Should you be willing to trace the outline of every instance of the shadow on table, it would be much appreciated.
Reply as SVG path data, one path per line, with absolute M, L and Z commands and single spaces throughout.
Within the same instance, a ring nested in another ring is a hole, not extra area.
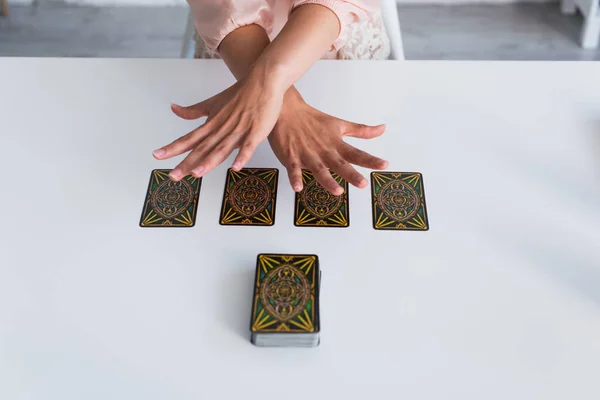
M 509 155 L 511 164 L 517 167 L 517 171 L 527 171 L 527 176 L 536 182 L 543 185 L 549 191 L 562 198 L 568 197 L 575 204 L 591 214 L 600 215 L 600 200 L 598 196 L 600 185 L 600 178 L 595 182 L 590 182 L 589 177 L 586 177 L 571 173 L 560 167 L 560 163 L 555 164 L 550 161 L 544 162 L 542 157 L 538 158 L 525 154 L 520 154 L 514 152 Z M 596 145 L 593 150 L 600 164 L 600 137 L 596 137 L 597 147 Z M 593 175 L 600 176 L 597 174 L 590 174 Z
M 216 303 L 220 306 L 216 311 L 217 321 L 222 324 L 228 329 L 240 336 L 245 340 L 250 340 L 250 321 L 256 264 L 252 261 L 241 264 L 235 272 L 228 275 L 224 275 L 219 292 L 222 299 Z M 248 259 L 253 260 L 253 256 Z
M 600 227 L 594 225 L 600 218 L 600 119 L 596 119 L 592 122 L 592 129 L 585 128 L 591 153 L 596 162 L 597 170 L 583 177 L 562 169 L 558 163 L 527 155 L 507 147 L 503 154 L 510 159 L 510 164 L 525 178 L 540 185 L 548 196 L 557 197 L 553 202 L 554 214 L 546 211 L 537 213 L 537 204 L 528 204 L 528 220 L 514 219 L 508 210 L 490 210 L 490 223 L 494 224 L 493 229 L 485 225 L 479 227 L 480 231 L 487 235 L 489 239 L 505 248 L 507 252 L 515 252 L 548 276 L 594 302 L 600 307 L 600 237 L 593 237 L 594 232 L 600 232 Z M 565 218 L 571 208 L 577 209 L 577 215 L 584 218 Z
M 565 243 L 565 247 L 555 246 L 551 246 L 530 240 L 512 237 L 513 241 L 504 243 L 510 246 L 550 277 L 569 287 L 580 295 L 591 300 L 600 306 L 600 262 L 597 258 L 593 260 L 593 255 L 587 256 L 578 252 L 570 250 Z
M 555 280 L 571 288 L 581 295 L 590 299 L 600 306 L 600 265 L 599 252 L 588 235 L 578 236 L 575 230 L 570 233 L 559 236 L 561 230 L 568 228 L 548 221 L 535 221 L 532 214 L 532 220 L 521 226 L 521 232 L 508 232 L 503 235 L 494 235 L 493 240 L 506 246 L 511 250 L 516 252 L 529 261 L 529 264 L 536 267 Z M 585 197 L 585 190 L 580 188 L 578 192 L 581 206 L 587 207 L 591 217 L 589 221 L 573 221 L 574 224 L 586 224 L 598 220 L 595 216 L 599 213 L 600 199 L 595 198 L 596 205 L 591 204 L 594 199 Z M 547 236 L 547 240 L 554 235 L 554 240 L 546 241 L 542 240 L 533 232 L 528 232 L 528 223 L 546 225 L 549 232 L 557 232 Z M 574 185 L 568 188 L 577 192 L 577 187 Z

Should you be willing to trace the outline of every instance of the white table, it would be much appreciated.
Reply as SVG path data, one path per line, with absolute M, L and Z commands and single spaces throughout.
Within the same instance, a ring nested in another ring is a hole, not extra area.
M 351 227 L 345 230 L 298 228 L 292 224 L 293 196 L 283 170 L 266 145 L 261 147 L 250 165 L 281 168 L 276 224 L 267 228 L 218 226 L 226 165 L 204 178 L 196 227 L 188 229 L 142 229 L 137 226 L 151 169 L 173 167 L 176 161 L 158 162 L 151 157 L 151 151 L 196 126 L 171 115 L 169 102 L 196 102 L 224 88 L 233 80 L 219 61 L 0 59 L 0 76 L 10 77 L 0 92 L 2 166 L 0 244 L 0 399 L 122 399 L 315 398 L 494 399 L 599 399 L 600 387 L 600 63 L 321 62 L 297 86 L 313 105 L 335 115 L 365 123 L 388 123 L 386 136 L 360 145 L 391 161 L 391 170 L 423 172 L 431 230 L 427 232 L 382 232 L 372 230 L 369 190 L 350 190 Z M 317 253 L 323 270 L 321 347 L 314 349 L 265 349 L 252 346 L 247 338 L 255 258 L 258 252 Z

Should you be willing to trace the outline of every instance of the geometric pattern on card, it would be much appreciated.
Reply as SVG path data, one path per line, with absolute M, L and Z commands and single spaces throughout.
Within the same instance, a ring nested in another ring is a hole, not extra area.
M 302 178 L 304 187 L 302 191 L 296 194 L 295 209 L 295 217 L 294 222 L 296 226 L 317 227 L 349 227 L 349 208 L 348 183 L 336 173 L 331 173 L 334 180 L 344 189 L 344 194 L 337 196 L 332 194 L 321 186 L 310 171 L 302 170 Z
M 270 226 L 274 225 L 275 219 L 276 198 L 277 192 L 278 170 L 270 168 L 268 169 L 253 168 L 236 171 L 229 169 L 227 176 L 221 212 L 220 225 L 241 225 Z
M 201 184 L 201 178 L 196 178 L 192 176 L 187 176 L 178 182 L 172 181 L 168 175 L 171 170 L 167 169 L 158 169 L 152 171 L 140 222 L 140 227 L 191 227 L 195 224 L 199 195 Z
M 306 333 L 319 332 L 319 305 L 318 286 L 319 268 L 317 255 L 293 255 L 259 254 L 257 262 L 251 321 L 251 332 Z
M 381 230 L 406 230 L 427 231 L 429 226 L 424 191 L 423 178 L 421 173 L 409 172 L 371 172 L 371 180 L 373 223 L 374 229 Z

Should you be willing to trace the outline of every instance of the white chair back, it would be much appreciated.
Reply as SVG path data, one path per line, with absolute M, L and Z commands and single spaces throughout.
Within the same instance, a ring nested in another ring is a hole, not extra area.
M 195 50 L 195 29 L 194 20 L 191 11 L 188 14 L 186 26 L 183 38 L 181 53 L 181 58 L 194 58 Z
M 390 40 L 391 52 L 390 58 L 394 60 L 405 60 L 400 24 L 396 0 L 380 0 L 381 2 L 382 16 L 384 24 Z

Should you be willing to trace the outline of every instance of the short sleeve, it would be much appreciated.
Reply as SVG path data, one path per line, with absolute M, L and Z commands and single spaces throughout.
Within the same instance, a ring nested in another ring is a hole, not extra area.
M 261 26 L 270 35 L 273 24 L 273 12 L 269 0 L 187 0 L 190 6 L 193 14 L 196 30 L 198 34 L 210 50 L 217 51 L 222 40 L 231 32 L 243 26 L 254 24 Z
M 340 22 L 340 33 L 333 45 L 335 50 L 339 50 L 347 42 L 348 27 L 351 23 L 367 20 L 369 12 L 373 12 L 379 8 L 379 0 L 354 0 L 350 1 L 338 0 L 294 0 L 293 9 L 306 4 L 318 4 L 328 8 L 336 14 Z

